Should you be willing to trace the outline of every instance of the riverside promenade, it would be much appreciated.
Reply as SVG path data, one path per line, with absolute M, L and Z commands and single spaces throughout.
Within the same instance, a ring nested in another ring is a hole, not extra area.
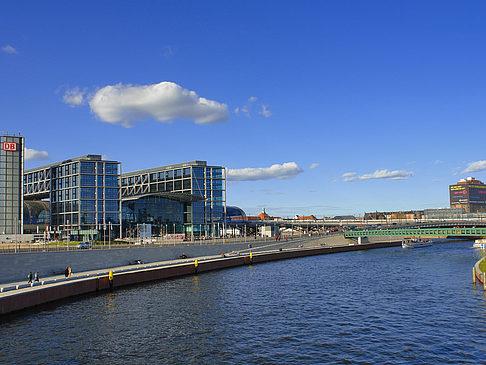
M 67 298 L 86 294 L 115 289 L 121 287 L 146 282 L 202 273 L 208 271 L 285 259 L 316 255 L 399 246 L 402 241 L 379 240 L 369 243 L 358 244 L 339 235 L 326 237 L 308 238 L 289 241 L 266 242 L 255 247 L 235 250 L 236 245 L 225 245 L 226 250 L 219 254 L 191 256 L 187 258 L 149 262 L 141 264 L 117 266 L 109 266 L 75 273 L 67 279 L 64 275 L 56 275 L 41 277 L 40 281 L 28 285 L 27 280 L 11 282 L 0 284 L 0 315 L 20 311 L 24 309 Z M 190 254 L 190 247 L 185 245 L 184 249 Z

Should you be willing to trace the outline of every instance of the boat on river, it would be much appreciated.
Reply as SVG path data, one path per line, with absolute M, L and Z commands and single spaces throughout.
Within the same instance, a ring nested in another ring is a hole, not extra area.
M 406 249 L 417 248 L 432 246 L 432 241 L 425 239 L 422 240 L 418 239 L 419 240 L 402 241 L 402 248 Z
M 486 249 L 486 239 L 476 239 L 473 245 L 474 248 Z

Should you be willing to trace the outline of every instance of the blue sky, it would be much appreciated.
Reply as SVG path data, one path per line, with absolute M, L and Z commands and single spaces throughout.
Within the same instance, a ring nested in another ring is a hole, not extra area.
M 24 134 L 29 154 L 26 169 L 85 154 L 100 154 L 122 162 L 124 172 L 193 160 L 207 160 L 209 164 L 226 166 L 229 170 L 227 204 L 240 206 L 249 214 L 258 213 L 264 206 L 270 215 L 314 214 L 320 217 L 380 210 L 401 210 L 448 207 L 448 185 L 468 175 L 486 181 L 485 137 L 486 133 L 486 3 L 480 1 L 238 1 L 234 2 L 158 1 L 3 1 L 0 5 L 0 130 Z

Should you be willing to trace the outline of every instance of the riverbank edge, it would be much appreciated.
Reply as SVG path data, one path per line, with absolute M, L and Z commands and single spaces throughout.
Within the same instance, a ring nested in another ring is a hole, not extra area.
M 481 285 L 482 285 L 484 290 L 486 291 L 486 273 L 481 271 L 480 266 L 481 262 L 486 261 L 486 257 L 476 262 L 473 268 L 473 281 L 475 284 L 477 280 Z
M 114 274 L 111 283 L 107 274 L 93 277 L 76 279 L 72 281 L 32 287 L 10 295 L 0 298 L 0 315 L 11 314 L 26 309 L 72 297 L 104 291 L 112 290 L 116 288 L 147 282 L 198 274 L 200 273 L 247 265 L 302 257 L 337 253 L 400 246 L 402 242 L 387 242 L 331 247 L 320 247 L 300 249 L 289 249 L 281 251 L 248 254 L 237 256 L 216 258 L 205 261 L 185 263 L 161 267 L 136 269 L 131 271 Z

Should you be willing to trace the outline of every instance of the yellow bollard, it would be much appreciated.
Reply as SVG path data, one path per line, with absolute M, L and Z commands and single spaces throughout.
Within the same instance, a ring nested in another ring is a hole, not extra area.
M 196 258 L 194 263 L 195 269 L 195 274 L 199 273 L 198 272 L 198 261 Z
M 198 260 L 196 259 L 194 264 L 197 269 L 198 266 Z
M 110 291 L 113 291 L 113 272 L 114 271 L 110 270 L 109 273 L 108 279 L 109 277 L 109 283 Z
M 252 252 L 250 252 L 249 257 L 250 264 L 254 263 L 253 262 L 253 257 Z
M 472 270 L 473 274 L 473 283 L 475 286 L 476 282 L 476 271 L 474 266 Z

